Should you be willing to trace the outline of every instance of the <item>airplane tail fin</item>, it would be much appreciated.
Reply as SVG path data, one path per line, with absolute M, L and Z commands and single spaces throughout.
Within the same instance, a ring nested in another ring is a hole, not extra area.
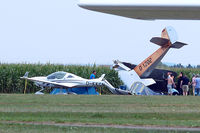
M 123 64 L 123 63 L 118 60 L 114 60 L 113 62 L 114 62 L 113 68 L 118 71 L 121 70 L 123 70 L 130 71 L 131 69 Z
M 28 77 L 29 72 L 26 72 L 23 77 L 20 78 L 22 79 L 27 79 Z
M 174 48 L 178 49 L 184 46 L 184 45 L 188 45 L 187 44 L 180 42 L 176 41 L 178 40 L 178 38 L 177 34 L 173 27 L 169 27 L 171 26 L 167 27 L 164 29 L 163 30 L 161 34 L 161 37 L 154 37 L 149 41 L 151 42 L 158 45 L 162 47 L 163 46 L 168 43 L 172 45 L 171 46 L 170 48 Z
M 104 79 L 105 75 L 106 74 L 102 74 L 100 78 L 98 79 L 102 81 Z
M 166 28 L 162 30 L 161 37 L 162 38 L 168 39 L 171 43 L 171 44 L 175 43 L 178 39 L 177 33 L 176 32 L 174 28 L 170 26 L 168 27 L 166 27 Z
M 166 27 L 166 28 L 162 30 L 161 37 L 154 37 L 149 41 L 160 46 L 160 48 L 151 55 L 138 65 L 134 68 L 134 69 L 139 76 L 143 78 L 148 77 L 151 73 L 152 71 L 162 59 L 171 47 L 172 48 L 176 48 L 178 49 L 182 47 L 187 44 L 180 42 L 177 41 L 178 38 L 177 35 L 176 31 L 171 27 Z

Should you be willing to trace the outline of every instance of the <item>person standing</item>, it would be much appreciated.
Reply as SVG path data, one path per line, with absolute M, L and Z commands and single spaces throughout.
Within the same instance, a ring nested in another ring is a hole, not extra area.
M 166 73 L 168 74 L 167 82 L 168 94 L 168 95 L 172 95 L 172 85 L 174 84 L 173 80 L 171 76 L 171 73 L 170 72 Z
M 196 83 L 196 76 L 197 75 L 193 74 L 192 83 L 193 92 L 193 96 L 195 96 Z
M 195 79 L 195 85 L 196 83 L 195 88 L 195 89 L 197 93 L 197 97 L 199 95 L 200 91 L 200 77 L 198 73 Z
M 91 75 L 90 74 L 90 79 L 95 79 L 96 75 L 96 71 L 94 69 Z M 94 87 L 96 91 L 97 93 L 97 88 L 95 87 Z M 100 96 L 101 94 L 101 88 L 100 90 Z
M 90 79 L 95 79 L 96 71 L 94 70 L 90 76 Z
M 176 85 L 174 81 L 174 75 L 171 75 L 172 81 L 172 88 L 175 89 L 176 87 Z
M 181 81 L 180 86 L 181 87 L 183 91 L 183 95 L 186 96 L 188 95 L 189 87 L 189 83 L 190 85 L 189 79 L 184 75 Z
M 179 91 L 179 95 L 183 95 L 183 92 L 181 87 L 180 86 L 181 81 L 183 77 L 183 73 L 181 72 L 178 77 L 177 86 L 177 90 Z

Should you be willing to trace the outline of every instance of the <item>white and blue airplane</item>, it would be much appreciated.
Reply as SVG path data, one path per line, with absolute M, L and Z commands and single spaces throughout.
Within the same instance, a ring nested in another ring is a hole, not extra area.
M 86 79 L 71 73 L 66 72 L 62 71 L 57 71 L 59 72 L 55 72 L 47 76 L 46 76 L 28 77 L 28 72 L 25 73 L 25 74 L 21 79 L 29 80 L 34 82 L 36 86 L 41 87 L 41 88 L 42 89 L 35 93 L 38 94 L 43 94 L 42 92 L 44 89 L 49 87 L 54 88 L 67 88 L 65 89 L 71 88 L 88 87 L 106 86 L 110 89 L 112 90 L 116 90 L 115 89 L 104 77 L 105 77 L 105 74 L 101 74 L 103 75 L 99 78 L 93 79 Z

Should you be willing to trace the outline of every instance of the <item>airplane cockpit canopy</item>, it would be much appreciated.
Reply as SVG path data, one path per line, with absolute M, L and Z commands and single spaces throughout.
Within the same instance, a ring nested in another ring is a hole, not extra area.
M 74 78 L 74 76 L 72 75 L 68 75 L 67 78 Z
M 59 71 L 61 72 L 56 72 L 51 74 L 47 76 L 47 79 L 63 79 L 67 73 L 65 72 Z

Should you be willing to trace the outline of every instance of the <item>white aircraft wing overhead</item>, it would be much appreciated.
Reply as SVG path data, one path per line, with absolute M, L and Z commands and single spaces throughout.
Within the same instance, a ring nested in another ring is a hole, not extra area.
M 23 78 L 25 79 L 37 82 L 40 82 L 47 83 L 60 86 L 69 88 L 78 86 L 80 84 L 74 83 L 63 83 L 53 82 L 45 80 L 38 79 L 34 78 Z
M 80 7 L 95 11 L 111 14 L 127 17 L 137 19 L 151 20 L 160 19 L 168 19 L 189 20 L 200 20 L 200 0 L 80 0 L 79 4 L 78 4 Z

